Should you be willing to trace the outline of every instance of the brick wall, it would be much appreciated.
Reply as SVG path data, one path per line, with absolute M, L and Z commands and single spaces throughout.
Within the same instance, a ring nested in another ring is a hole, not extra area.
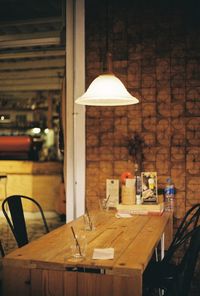
M 106 6 L 104 1 L 88 1 L 86 3 L 86 82 L 87 86 L 105 67 L 105 50 L 107 46 L 112 51 L 114 72 L 125 84 L 129 91 L 140 100 L 140 104 L 123 107 L 87 107 L 86 116 L 87 151 L 87 169 L 86 184 L 88 202 L 91 207 L 97 207 L 99 198 L 105 197 L 105 186 L 106 178 L 119 178 L 122 172 L 126 170 L 134 171 L 134 162 L 127 149 L 127 143 L 134 133 L 138 133 L 144 141 L 143 154 L 143 171 L 158 171 L 158 187 L 163 187 L 167 177 L 171 176 L 177 188 L 175 217 L 179 219 L 192 204 L 200 201 L 200 62 L 200 18 L 197 14 L 200 10 L 199 3 L 191 1 L 126 1 L 108 1 L 112 6 Z M 109 40 L 108 45 L 105 40 Z

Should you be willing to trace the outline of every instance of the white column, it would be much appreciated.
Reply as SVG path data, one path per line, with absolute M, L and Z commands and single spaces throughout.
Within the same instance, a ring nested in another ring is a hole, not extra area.
M 74 119 L 74 156 L 75 184 L 75 217 L 79 217 L 81 215 L 85 212 L 85 157 L 86 159 L 85 152 L 85 107 L 75 104 L 74 107 L 75 114 Z M 76 0 L 75 15 L 75 46 L 74 50 L 75 54 L 74 73 L 74 99 L 76 100 L 79 96 L 83 94 L 85 90 L 85 5 L 84 0 Z
M 85 108 L 75 104 L 75 99 L 84 92 L 85 86 L 85 62 L 84 15 L 84 0 L 67 0 L 66 3 L 66 112 L 65 157 L 66 181 L 66 208 L 67 222 L 70 221 L 84 213 L 85 207 Z

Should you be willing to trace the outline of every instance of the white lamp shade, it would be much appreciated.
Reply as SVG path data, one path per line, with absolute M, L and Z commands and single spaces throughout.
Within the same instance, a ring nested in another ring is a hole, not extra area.
M 90 85 L 85 93 L 75 101 L 77 104 L 93 106 L 119 106 L 135 104 L 139 102 L 139 100 L 131 95 L 126 89 L 122 82 L 114 75 L 112 74 L 103 74 L 99 76 L 98 76 Z

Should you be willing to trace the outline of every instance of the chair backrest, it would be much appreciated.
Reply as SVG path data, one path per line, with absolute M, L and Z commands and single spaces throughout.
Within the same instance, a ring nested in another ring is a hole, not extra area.
M 177 295 L 185 296 L 189 295 L 190 288 L 195 269 L 197 261 L 198 261 L 198 257 L 200 250 L 200 226 L 198 226 L 188 235 L 186 239 L 187 239 L 191 236 L 190 242 L 185 254 L 184 255 L 179 265 L 179 269 L 178 286 L 179 294 Z
M 173 240 L 164 258 L 165 263 L 166 262 L 169 262 L 173 256 L 174 253 L 179 247 L 180 244 L 181 246 L 188 236 L 188 233 L 192 232 L 199 224 L 200 220 L 200 203 L 198 203 L 188 210 L 183 219 L 179 227 L 178 228 Z
M 5 255 L 4 251 L 1 240 L 0 241 L 0 252 L 2 257 L 6 256 Z
M 44 226 L 46 233 L 49 232 L 49 231 L 45 217 L 42 208 L 38 202 L 32 198 L 26 196 L 20 195 L 13 195 L 8 197 L 3 201 L 2 206 L 2 210 L 5 217 L 7 221 L 16 240 L 18 247 L 21 247 L 29 242 L 28 239 L 27 229 L 24 214 L 22 202 L 22 199 L 26 199 L 34 203 L 37 207 L 41 215 Z M 8 205 L 8 210 L 9 208 L 10 215 L 7 213 L 7 209 L 6 205 Z

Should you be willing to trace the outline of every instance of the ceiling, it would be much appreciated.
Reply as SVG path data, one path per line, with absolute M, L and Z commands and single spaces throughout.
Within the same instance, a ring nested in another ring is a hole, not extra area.
M 65 1 L 59 0 L 0 0 L 0 80 L 0 98 L 14 98 L 18 99 L 38 93 L 52 91 L 57 91 L 61 89 L 65 66 L 65 18 L 64 13 L 65 9 L 63 5 Z

